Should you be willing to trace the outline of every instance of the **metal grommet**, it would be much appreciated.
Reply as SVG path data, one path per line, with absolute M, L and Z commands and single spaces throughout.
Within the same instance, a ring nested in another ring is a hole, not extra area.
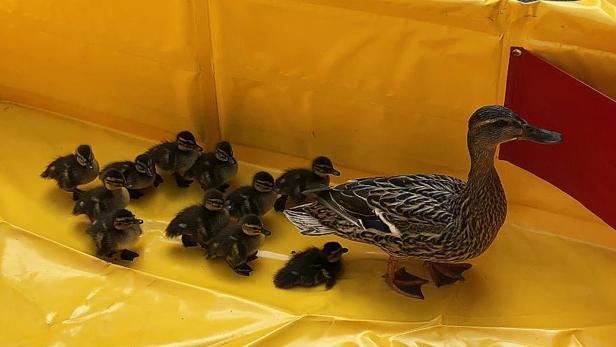
M 521 56 L 522 55 L 522 51 L 521 50 L 516 48 L 517 49 L 513 49 L 512 52 L 512 54 L 517 57 Z

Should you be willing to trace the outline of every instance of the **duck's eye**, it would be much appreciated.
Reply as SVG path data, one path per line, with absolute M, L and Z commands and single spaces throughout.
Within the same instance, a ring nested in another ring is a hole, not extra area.
M 499 120 L 495 122 L 494 125 L 499 128 L 505 127 L 506 126 L 510 124 L 507 121 L 503 120 Z

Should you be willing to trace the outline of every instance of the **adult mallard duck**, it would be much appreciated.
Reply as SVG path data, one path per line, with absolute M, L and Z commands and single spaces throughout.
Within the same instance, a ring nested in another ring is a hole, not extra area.
M 334 234 L 348 239 L 377 245 L 390 255 L 387 272 L 384 277 L 389 285 L 401 294 L 423 299 L 421 286 L 428 281 L 397 268 L 398 259 L 415 258 L 426 262 L 436 286 L 453 283 L 462 279 L 462 272 L 472 266 L 462 262 L 482 254 L 494 240 L 506 217 L 507 205 L 505 194 L 493 162 L 497 147 L 500 143 L 520 139 L 545 144 L 560 143 L 563 138 L 561 134 L 533 126 L 504 106 L 485 106 L 473 113 L 468 122 L 467 144 L 471 160 L 471 166 L 467 182 L 446 175 L 413 175 L 365 178 L 353 180 L 334 187 L 317 189 L 307 192 L 314 195 L 317 201 L 286 210 L 284 215 L 306 235 L 319 235 Z

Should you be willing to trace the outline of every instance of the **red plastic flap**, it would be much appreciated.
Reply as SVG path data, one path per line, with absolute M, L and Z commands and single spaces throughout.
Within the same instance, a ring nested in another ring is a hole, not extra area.
M 534 125 L 561 132 L 564 136 L 564 141 L 557 145 L 542 145 L 521 141 L 502 144 L 499 157 L 529 171 L 555 185 L 575 198 L 614 228 L 616 228 L 616 210 L 614 201 L 616 194 L 616 101 L 601 93 L 522 48 L 513 47 L 511 51 L 509 65 L 505 105 Z

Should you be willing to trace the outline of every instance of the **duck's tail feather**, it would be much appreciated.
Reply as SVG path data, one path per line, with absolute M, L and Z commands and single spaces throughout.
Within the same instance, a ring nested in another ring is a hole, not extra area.
M 174 238 L 179 236 L 182 235 L 185 230 L 186 226 L 186 224 L 173 219 L 167 227 L 165 231 L 165 234 L 167 238 Z
M 318 193 L 325 192 L 330 190 L 330 187 L 327 185 L 324 185 L 309 189 L 307 189 L 300 192 L 305 195 L 310 196 L 318 195 Z
M 77 189 L 73 189 L 72 193 L 72 197 L 75 202 L 79 201 L 83 202 L 84 201 L 80 199 L 82 198 L 84 192 L 81 190 Z M 83 206 L 86 204 L 84 203 L 82 206 Z
M 81 200 L 77 200 L 72 211 L 72 214 L 75 215 L 85 214 L 86 210 L 85 201 Z
M 285 266 L 276 273 L 273 280 L 274 283 L 277 288 L 286 289 L 292 288 L 297 285 L 298 279 L 298 275 L 295 274 L 289 269 Z
M 312 236 L 328 235 L 333 234 L 350 240 L 377 245 L 387 252 L 401 252 L 402 240 L 399 236 L 386 231 L 375 229 L 370 226 L 367 229 L 360 220 L 359 225 L 339 212 L 333 209 L 327 202 L 322 200 L 298 206 L 285 210 L 284 213 L 289 220 L 299 229 L 302 234 Z
M 52 175 L 54 170 L 51 169 L 51 165 L 49 166 L 47 166 L 45 170 L 40 174 L 40 177 L 45 178 L 52 178 Z
M 224 204 L 224 208 L 230 215 L 234 215 L 238 214 L 239 210 L 238 212 L 237 206 L 234 205 L 231 201 L 232 200 L 226 200 Z
M 327 235 L 336 233 L 336 230 L 322 224 L 320 220 L 314 216 L 327 213 L 327 208 L 323 206 L 318 202 L 311 202 L 313 203 L 304 204 L 288 209 L 283 212 L 287 219 L 297 227 L 301 234 L 312 236 Z

